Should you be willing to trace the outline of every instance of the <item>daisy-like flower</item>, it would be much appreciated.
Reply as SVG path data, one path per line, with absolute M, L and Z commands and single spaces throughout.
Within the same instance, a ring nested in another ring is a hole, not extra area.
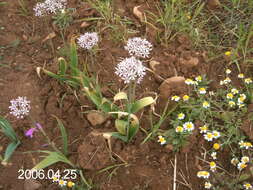
M 239 163 L 239 160 L 236 158 L 232 158 L 231 160 L 231 164 L 235 166 Z
M 204 185 L 206 189 L 211 189 L 212 185 L 210 182 L 205 182 L 205 183 Z
M 230 69 L 226 69 L 225 73 L 228 74 L 232 73 L 231 72 L 231 70 Z
M 244 94 L 240 94 L 240 96 L 237 101 L 238 101 L 238 104 L 243 104 L 246 98 L 246 95 Z
M 239 162 L 237 166 L 238 170 L 241 170 L 247 167 L 247 164 L 243 162 Z
M 241 149 L 242 148 L 248 149 L 253 147 L 251 142 L 247 142 L 241 141 L 238 143 Z
M 243 81 L 247 84 L 251 84 L 252 83 L 252 79 L 251 78 L 247 78 Z
M 197 173 L 197 177 L 202 178 L 207 178 L 205 179 L 209 178 L 210 174 L 208 171 L 200 171 Z
M 234 94 L 234 95 L 239 93 L 239 92 L 236 88 L 232 88 L 234 89 L 231 89 L 232 94 Z
M 67 187 L 71 188 L 76 185 L 75 184 L 75 183 L 71 181 L 68 181 L 67 186 Z
M 218 143 L 214 143 L 213 146 L 214 149 L 216 150 L 220 149 L 220 144 Z
M 11 109 L 10 114 L 11 114 L 18 118 L 18 119 L 21 118 L 21 119 L 28 115 L 31 107 L 30 106 L 30 101 L 28 101 L 26 97 L 18 97 L 17 99 L 13 99 L 10 101 L 11 105 L 12 106 L 9 106 L 10 111 Z
M 162 145 L 164 145 L 166 142 L 165 138 L 162 136 L 158 136 L 158 142 Z
M 134 57 L 129 57 L 131 58 L 126 58 L 122 61 L 116 66 L 116 72 L 115 72 L 124 82 L 125 83 L 129 83 L 132 81 L 137 81 L 137 83 L 140 83 L 144 76 L 145 76 L 146 72 L 146 67 L 143 66 L 142 62 Z
M 183 101 L 188 101 L 189 100 L 189 96 L 188 95 L 184 95 L 183 97 Z
M 98 34 L 95 32 L 86 32 L 85 34 L 80 36 L 77 40 L 78 45 L 83 48 L 89 50 L 96 45 L 97 45 L 98 41 L 99 41 Z
M 200 82 L 202 81 L 202 77 L 200 76 L 199 76 L 195 77 L 196 82 L 197 81 Z
M 209 108 L 210 106 L 210 104 L 206 101 L 205 100 L 202 104 L 203 107 L 205 108 Z
M 247 190 L 249 190 L 253 189 L 253 187 L 250 183 L 246 183 L 242 186 Z
M 247 164 L 250 160 L 248 156 L 244 156 L 241 158 L 241 162 Z
M 204 88 L 200 88 L 199 91 L 200 94 L 206 94 L 206 89 Z
M 183 124 L 183 128 L 187 131 L 189 132 L 194 130 L 194 124 L 191 122 L 187 122 Z
M 128 51 L 131 56 L 135 56 L 138 57 L 145 58 L 149 57 L 150 51 L 152 51 L 152 44 L 148 41 L 139 37 L 136 37 L 128 39 L 127 44 L 124 48 Z
M 238 74 L 238 78 L 244 79 L 243 78 L 245 77 L 243 73 L 239 73 L 241 74 Z
M 229 101 L 228 103 L 230 107 L 233 107 L 237 104 L 233 101 Z
M 178 96 L 172 96 L 171 100 L 178 102 L 180 99 L 180 97 Z
M 199 127 L 200 131 L 200 133 L 206 133 L 208 129 L 208 126 L 206 125 L 202 125 L 204 126 Z
M 226 51 L 224 54 L 227 56 L 231 56 L 232 52 L 231 54 L 231 51 Z
M 55 176 L 52 177 L 53 182 L 59 182 L 59 177 Z
M 246 105 L 242 103 L 238 103 L 238 107 L 241 108 L 245 106 Z
M 220 84 L 221 85 L 225 85 L 230 83 L 231 81 L 232 80 L 228 77 L 226 78 L 222 81 L 221 79 Z
M 233 94 L 231 93 L 229 93 L 226 95 L 227 99 L 233 99 Z
M 191 79 L 186 79 L 185 82 L 187 85 L 194 85 L 195 84 L 193 80 Z
M 183 120 L 185 118 L 185 114 L 183 113 L 179 113 L 178 115 L 178 119 L 181 120 Z
M 213 161 L 209 163 L 210 167 L 210 170 L 214 172 L 215 170 L 216 172 L 216 167 L 217 167 L 216 163 Z
M 213 133 L 209 132 L 208 131 L 205 135 L 204 133 L 204 139 L 208 141 L 212 141 L 214 138 L 214 137 Z
M 211 155 L 211 156 L 215 161 L 217 158 L 217 152 L 212 152 Z
M 60 179 L 58 182 L 59 186 L 64 187 L 62 186 L 66 186 L 67 182 L 67 181 Z
M 221 135 L 219 134 L 221 133 L 215 130 L 212 132 L 215 139 L 219 138 Z
M 182 133 L 184 130 L 185 129 L 181 126 L 177 126 L 176 129 L 177 134 L 178 133 Z

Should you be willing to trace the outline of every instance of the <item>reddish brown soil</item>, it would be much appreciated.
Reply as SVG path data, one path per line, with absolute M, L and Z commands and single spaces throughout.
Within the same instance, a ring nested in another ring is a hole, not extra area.
M 81 112 L 81 106 L 88 105 L 84 111 L 93 109 L 92 105 L 79 93 L 80 102 L 78 102 L 72 92 L 67 88 L 61 85 L 55 80 L 44 75 L 41 80 L 36 73 L 36 67 L 43 66 L 52 72 L 57 70 L 56 60 L 57 54 L 51 51 L 50 41 L 42 42 L 45 37 L 54 30 L 52 26 L 48 27 L 33 15 L 32 9 L 34 2 L 28 5 L 30 15 L 26 17 L 20 15 L 18 1 L 8 1 L 7 5 L 0 7 L 0 27 L 4 27 L 0 32 L 0 45 L 7 48 L 0 49 L 1 63 L 8 67 L 0 67 L 1 75 L 0 80 L 1 88 L 0 95 L 1 99 L 0 103 L 1 115 L 7 116 L 18 134 L 22 143 L 11 159 L 11 165 L 5 167 L 0 165 L 0 189 L 7 190 L 24 190 L 24 180 L 17 180 L 18 169 L 30 169 L 41 159 L 37 153 L 23 153 L 29 151 L 44 150 L 48 148 L 41 146 L 46 143 L 41 134 L 36 134 L 34 139 L 29 139 L 24 136 L 24 131 L 31 127 L 28 119 L 16 120 L 8 114 L 9 101 L 18 96 L 26 96 L 31 102 L 31 116 L 38 122 L 42 124 L 49 137 L 58 144 L 60 135 L 56 122 L 51 116 L 53 114 L 57 116 L 63 121 L 69 135 L 70 152 L 72 161 L 79 164 L 83 167 L 86 178 L 91 179 L 98 189 L 111 190 L 117 189 L 128 190 L 148 189 L 152 190 L 161 189 L 172 189 L 173 183 L 173 167 L 175 155 L 168 149 L 161 146 L 155 141 L 150 141 L 141 146 L 140 142 L 145 138 L 145 134 L 140 131 L 134 140 L 129 145 L 117 140 L 113 140 L 111 153 L 106 142 L 99 137 L 91 135 L 90 131 L 114 131 L 112 120 L 102 126 L 92 127 Z M 185 43 L 185 36 L 180 37 L 169 44 L 167 48 L 160 46 L 154 39 L 151 32 L 143 26 L 139 25 L 132 28 L 142 31 L 154 45 L 154 50 L 152 54 L 152 59 L 160 62 L 158 74 L 165 79 L 174 76 L 194 77 L 199 74 L 208 73 L 214 81 L 218 80 L 217 76 L 221 76 L 224 68 L 224 63 L 207 63 L 203 52 L 195 52 L 189 43 Z M 112 97 L 109 88 L 115 92 L 124 86 L 114 73 L 114 68 L 120 58 L 127 55 L 122 45 L 109 41 L 110 31 L 104 30 L 101 34 L 100 50 L 96 58 L 97 62 L 94 69 L 98 75 L 103 87 L 105 95 Z M 180 172 L 191 186 L 187 187 L 178 182 L 178 189 L 183 190 L 191 189 L 200 190 L 204 183 L 195 176 L 200 168 L 196 156 L 200 154 L 201 146 L 203 142 L 199 142 L 197 134 L 191 141 L 191 146 L 185 148 L 183 152 L 177 154 L 177 178 L 180 182 L 184 182 Z M 127 1 L 121 0 L 114 3 L 121 13 L 127 16 L 137 23 L 139 22 L 132 14 L 133 7 L 140 4 L 152 10 L 152 0 L 148 4 L 143 1 Z M 161 83 L 151 72 L 137 89 L 139 98 L 150 92 L 158 92 L 158 88 Z M 76 19 L 95 14 L 95 11 L 86 10 L 87 4 L 72 0 L 70 4 L 78 8 Z M 89 29 L 82 29 L 78 26 L 82 23 L 75 23 L 67 30 L 68 41 L 72 34 L 77 35 Z M 113 165 L 123 163 L 127 163 L 117 168 L 110 179 L 108 172 L 97 174 L 98 170 Z M 42 185 L 41 189 L 45 190 L 58 188 L 47 180 L 41 180 Z M 55 31 L 57 36 L 51 40 L 56 52 L 57 46 L 62 46 L 61 36 Z M 149 129 L 148 122 L 144 122 L 148 117 L 148 113 L 143 112 L 142 128 Z M 188 61 L 196 57 L 199 61 L 198 66 L 193 66 Z M 0 140 L 1 146 L 6 147 L 8 141 L 1 136 Z M 90 155 L 99 148 L 88 167 Z M 53 169 L 68 167 L 58 163 Z M 20 40 L 17 47 L 7 46 L 13 44 L 16 40 Z M 65 97 L 61 105 L 60 101 L 63 96 Z

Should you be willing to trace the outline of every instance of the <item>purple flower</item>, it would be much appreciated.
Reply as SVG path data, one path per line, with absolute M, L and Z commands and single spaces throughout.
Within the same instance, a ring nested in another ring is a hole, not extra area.
M 25 136 L 32 138 L 33 138 L 33 136 L 34 132 L 38 131 L 37 128 L 31 128 L 25 132 Z
M 40 123 L 37 123 L 35 124 L 38 129 L 42 129 L 42 127 Z
M 31 128 L 25 132 L 25 136 L 32 138 L 33 138 L 33 134 L 39 130 L 37 129 L 42 129 L 42 127 L 40 123 L 36 123 L 35 125 L 36 127 Z

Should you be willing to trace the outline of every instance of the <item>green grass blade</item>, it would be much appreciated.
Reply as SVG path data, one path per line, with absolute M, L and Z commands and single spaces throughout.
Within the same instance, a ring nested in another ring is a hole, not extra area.
M 11 141 L 18 142 L 19 140 L 16 134 L 11 125 L 7 120 L 2 117 L 0 117 L 0 128 L 3 132 Z
M 70 63 L 72 76 L 78 76 L 78 73 L 76 69 L 78 69 L 78 61 L 77 48 L 75 43 L 74 38 L 71 40 L 70 53 Z
M 57 116 L 53 115 L 53 117 L 57 120 L 58 126 L 60 129 L 61 134 L 62 138 L 63 146 L 63 151 L 64 155 L 68 155 L 68 138 L 66 130 L 62 122 Z
M 71 165 L 73 168 L 74 166 L 63 154 L 59 152 L 43 151 L 38 151 L 41 152 L 48 154 L 48 156 L 47 156 L 32 169 L 36 169 L 35 170 L 43 169 L 54 164 L 58 162 L 61 162 Z
M 7 162 L 10 158 L 11 156 L 19 145 L 20 145 L 20 141 L 16 142 L 13 142 L 7 146 L 4 156 L 2 163 L 3 162 Z

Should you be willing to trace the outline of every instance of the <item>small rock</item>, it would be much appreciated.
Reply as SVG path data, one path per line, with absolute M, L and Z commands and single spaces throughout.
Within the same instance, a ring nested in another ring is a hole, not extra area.
M 87 118 L 89 122 L 90 122 L 92 126 L 100 125 L 103 124 L 107 119 L 109 117 L 101 112 L 97 111 L 91 111 L 87 114 Z
M 208 0 L 207 4 L 210 9 L 214 9 L 219 8 L 221 4 L 219 0 Z
M 42 185 L 42 184 L 35 180 L 31 179 L 26 179 L 24 183 L 24 190 L 35 190 L 39 189 Z
M 176 77 L 171 77 L 167 79 L 160 85 L 159 89 L 160 93 L 160 97 L 163 99 L 167 99 L 171 96 L 175 94 L 176 95 L 184 94 L 187 90 L 187 87 L 185 83 L 185 78 L 180 76 L 174 76 Z
M 199 63 L 199 59 L 195 57 L 189 57 L 187 60 L 183 58 L 180 58 L 179 61 L 180 65 L 182 65 L 184 67 L 189 68 L 196 67 Z
M 142 12 L 138 9 L 142 6 L 135 6 L 133 9 L 133 13 L 142 23 L 144 20 L 144 16 L 143 12 Z

